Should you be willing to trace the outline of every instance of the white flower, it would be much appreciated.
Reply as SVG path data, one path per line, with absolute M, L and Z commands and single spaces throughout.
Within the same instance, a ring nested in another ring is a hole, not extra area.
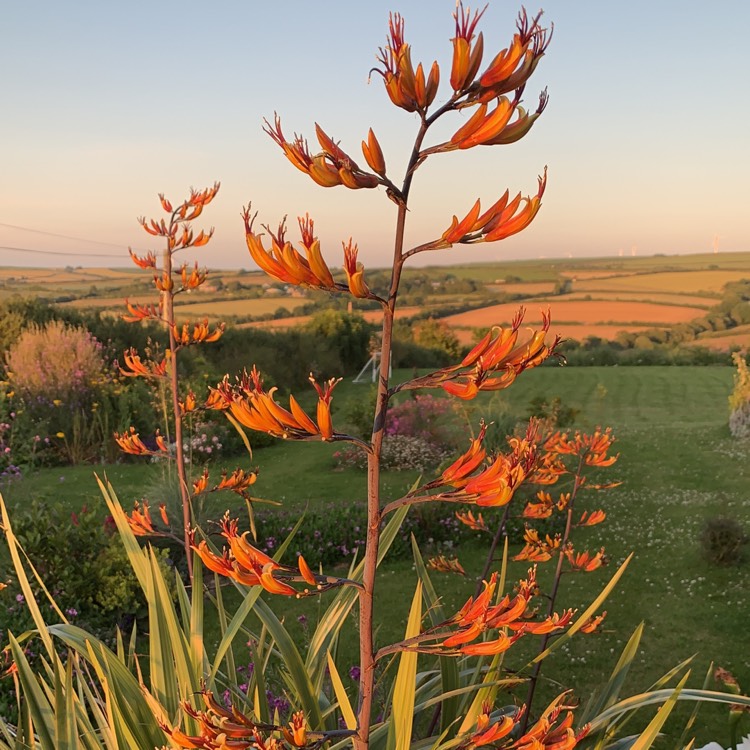
M 744 737 L 736 747 L 735 750 L 750 750 L 750 735 Z M 719 743 L 715 742 L 711 742 L 707 744 L 700 748 L 696 748 L 696 750 L 725 750 Z M 732 750 L 730 747 L 726 750 Z

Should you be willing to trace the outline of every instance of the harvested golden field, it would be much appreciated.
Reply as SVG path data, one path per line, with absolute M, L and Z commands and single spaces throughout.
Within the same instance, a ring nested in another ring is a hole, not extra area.
M 487 284 L 486 289 L 492 292 L 515 294 L 522 294 L 530 296 L 553 294 L 555 282 L 540 282 L 512 283 Z
M 536 324 L 542 321 L 541 311 L 551 307 L 553 321 L 587 324 L 624 324 L 665 326 L 689 321 L 704 314 L 703 308 L 685 306 L 663 305 L 643 302 L 571 301 L 567 302 L 555 300 L 538 304 L 530 303 L 526 305 L 526 324 Z M 441 319 L 453 327 L 476 328 L 509 323 L 519 309 L 518 303 L 506 303 L 454 315 Z
M 302 325 L 308 322 L 312 316 L 294 316 L 286 318 L 264 321 L 256 321 L 239 324 L 237 328 L 244 328 L 257 327 L 277 330 L 291 328 Z M 423 311 L 423 308 L 415 306 L 406 306 L 396 310 L 396 319 L 407 319 Z M 379 310 L 373 310 L 361 313 L 363 318 L 370 323 L 378 323 L 382 321 L 383 313 Z
M 705 347 L 717 351 L 728 351 L 732 348 L 740 348 L 746 351 L 750 350 L 750 333 L 744 325 L 727 333 L 727 335 L 718 335 L 719 333 L 723 334 L 726 332 L 716 332 L 716 334 L 710 337 L 702 337 L 687 343 L 690 346 L 696 346 Z M 744 329 L 743 333 L 740 328 Z
M 624 331 L 638 333 L 648 330 L 652 326 L 622 325 L 587 325 L 563 324 L 557 325 L 553 322 L 550 331 L 549 342 L 555 335 L 559 335 L 563 338 L 580 341 L 593 336 L 606 340 L 614 340 L 619 332 Z M 452 330 L 462 345 L 469 345 L 476 342 L 475 329 L 457 328 Z
M 125 299 L 134 304 L 146 304 L 155 303 L 158 299 L 157 293 L 153 292 L 152 293 L 124 295 L 109 297 L 98 297 L 77 299 L 62 303 L 58 303 L 62 307 L 70 307 L 78 309 L 121 310 L 125 310 Z
M 239 316 L 272 314 L 282 307 L 292 311 L 308 302 L 306 298 L 278 297 L 271 298 L 223 300 L 196 302 L 175 306 L 175 313 L 179 316 L 218 318 L 229 316 Z
M 720 301 L 720 297 L 713 297 L 668 293 L 653 293 L 616 291 L 618 292 L 574 292 L 545 299 L 545 301 L 555 305 L 557 301 L 578 300 L 589 299 L 607 301 L 636 301 L 651 302 L 703 308 L 708 309 L 716 305 Z M 530 300 L 528 304 L 533 304 Z
M 573 283 L 573 291 L 595 291 L 665 292 L 695 294 L 706 292 L 720 292 L 727 283 L 749 278 L 750 272 L 746 271 L 712 270 L 702 271 L 666 272 L 621 276 L 609 278 L 584 278 L 576 274 Z

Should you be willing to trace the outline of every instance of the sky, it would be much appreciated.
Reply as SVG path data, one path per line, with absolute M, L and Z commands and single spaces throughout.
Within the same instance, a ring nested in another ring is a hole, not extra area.
M 330 266 L 341 264 L 341 242 L 353 237 L 366 267 L 390 263 L 396 211 L 383 190 L 322 189 L 294 168 L 261 127 L 277 111 L 288 138 L 298 131 L 315 146 L 315 121 L 363 166 L 360 144 L 371 126 L 383 146 L 390 179 L 399 184 L 418 126 L 417 116 L 392 106 L 378 74 L 368 75 L 385 40 L 389 10 L 403 13 L 413 63 L 439 61 L 443 80 L 436 102 L 448 98 L 455 0 L 320 0 L 192 2 L 43 1 L 7 3 L 3 11 L 0 143 L 0 266 L 126 266 L 128 246 L 139 252 L 162 248 L 136 224 L 139 216 L 162 218 L 158 192 L 178 203 L 195 189 L 221 181 L 221 192 L 195 224 L 195 229 L 216 227 L 213 241 L 184 259 L 215 268 L 255 268 L 246 249 L 240 211 L 249 200 L 262 222 L 274 226 L 288 214 L 291 239 L 297 239 L 296 217 L 309 211 Z M 411 195 L 406 245 L 420 244 L 443 234 L 455 213 L 462 217 L 479 197 L 487 207 L 505 191 L 533 194 L 545 165 L 549 182 L 539 214 L 527 231 L 498 243 L 464 246 L 414 256 L 415 264 L 449 264 L 524 258 L 672 254 L 750 250 L 747 174 L 750 170 L 750 43 L 750 3 L 744 0 L 686 3 L 681 0 L 546 0 L 543 21 L 555 24 L 552 42 L 524 91 L 525 104 L 534 109 L 541 89 L 548 88 L 550 103 L 527 137 L 515 144 L 437 155 L 416 172 Z M 511 40 L 520 4 L 493 0 L 479 23 L 485 41 L 485 64 Z M 426 143 L 439 143 L 466 121 L 466 113 L 453 113 L 437 123 Z

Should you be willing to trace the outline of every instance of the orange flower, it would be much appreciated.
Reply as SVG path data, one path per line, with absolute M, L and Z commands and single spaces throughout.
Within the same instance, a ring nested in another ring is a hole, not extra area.
M 318 385 L 312 374 L 310 374 L 309 379 L 311 383 L 317 391 L 319 398 L 317 406 L 317 418 L 318 426 L 322 439 L 327 441 L 332 440 L 334 435 L 331 417 L 330 407 L 333 389 L 343 378 L 331 378 L 322 387 Z
M 156 257 L 153 252 L 149 251 L 146 256 L 138 256 L 133 252 L 131 248 L 128 248 L 129 253 L 132 260 L 137 266 L 143 269 L 156 269 Z
M 385 47 L 379 50 L 378 60 L 384 69 L 372 69 L 382 75 L 388 96 L 395 105 L 410 112 L 425 112 L 434 100 L 439 84 L 439 67 L 435 61 L 432 66 L 427 81 L 421 62 L 415 71 L 411 62 L 410 47 L 404 40 L 404 21 L 400 14 L 396 13 L 389 16 L 389 33 Z
M 351 189 L 376 188 L 381 182 L 377 175 L 366 172 L 360 169 L 351 157 L 347 154 L 316 124 L 316 134 L 323 151 L 315 156 L 311 155 L 306 141 L 296 134 L 292 142 L 287 141 L 281 128 L 280 118 L 275 114 L 273 127 L 268 121 L 264 119 L 264 130 L 282 149 L 285 155 L 297 168 L 306 173 L 321 187 L 333 187 L 341 184 Z
M 452 572 L 465 576 L 466 574 L 464 569 L 457 558 L 447 558 L 443 554 L 429 559 L 426 566 L 438 572 Z
M 166 377 L 168 372 L 166 356 L 159 363 L 153 362 L 148 362 L 144 363 L 134 348 L 130 348 L 124 352 L 123 356 L 125 365 L 128 369 L 120 367 L 120 372 L 124 375 L 130 377 Z
M 516 561 L 524 560 L 532 562 L 544 562 L 549 560 L 554 552 L 559 549 L 561 542 L 561 538 L 559 534 L 555 534 L 553 538 L 548 534 L 542 539 L 536 530 L 526 525 L 524 536 L 525 547 L 513 558 Z
M 575 553 L 573 546 L 569 543 L 565 550 L 565 554 L 573 570 L 578 570 L 588 572 L 594 571 L 607 563 L 607 559 L 605 555 L 605 551 L 603 547 L 596 554 L 592 555 L 587 551 L 579 553 Z
M 344 289 L 335 283 L 330 271 L 321 254 L 319 239 L 313 235 L 313 221 L 307 216 L 298 219 L 302 238 L 302 244 L 306 257 L 302 256 L 285 238 L 286 227 L 283 220 L 275 234 L 267 227 L 263 227 L 268 231 L 271 238 L 271 248 L 266 250 L 262 241 L 262 233 L 253 232 L 253 224 L 257 214 L 250 216 L 250 204 L 242 213 L 245 224 L 247 246 L 254 261 L 268 275 L 280 281 L 300 286 L 329 290 Z
M 452 464 L 444 470 L 441 476 L 442 483 L 451 485 L 454 481 L 462 479 L 470 475 L 479 467 L 486 457 L 486 452 L 482 445 L 484 439 L 486 434 L 487 426 L 482 419 L 480 426 L 480 430 L 477 438 L 472 439 L 468 451 L 461 456 Z
M 222 478 L 218 485 L 213 489 L 218 490 L 229 490 L 241 496 L 246 496 L 246 490 L 256 482 L 258 474 L 257 470 L 255 471 L 246 471 L 238 467 L 231 475 L 227 476 L 226 472 L 222 472 Z
M 465 9 L 460 1 L 453 16 L 455 20 L 455 37 L 451 40 L 453 45 L 453 56 L 450 81 L 453 92 L 461 92 L 470 86 L 474 79 L 481 63 L 483 51 L 483 37 L 480 32 L 478 36 L 472 49 L 472 43 L 476 26 L 486 7 L 480 11 L 475 11 L 472 19 L 470 9 Z
M 149 449 L 140 438 L 134 427 L 130 427 L 129 430 L 121 434 L 115 432 L 114 435 L 115 440 L 123 452 L 134 455 L 152 455 L 156 456 L 168 454 L 168 448 L 163 438 L 157 431 L 155 438 L 157 450 Z
M 577 525 L 578 526 L 592 526 L 600 523 L 604 521 L 606 517 L 606 513 L 602 510 L 596 510 L 589 514 L 584 511 Z
M 126 298 L 125 303 L 130 314 L 121 316 L 124 321 L 129 322 L 139 322 L 146 319 L 150 319 L 161 320 L 162 307 L 161 302 L 157 305 L 146 305 L 130 304 Z
M 463 399 L 472 399 L 481 391 L 501 390 L 510 386 L 520 372 L 538 366 L 554 353 L 561 338 L 557 337 L 551 344 L 546 343 L 550 322 L 549 312 L 544 313 L 541 329 L 531 331 L 529 338 L 518 344 L 519 330 L 524 314 L 523 307 L 512 321 L 510 328 L 495 327 L 469 352 L 461 363 L 411 381 L 410 387 L 439 387 L 450 394 Z
M 135 501 L 133 511 L 126 517 L 129 527 L 135 536 L 164 536 L 165 534 L 159 531 L 154 527 L 147 500 L 144 500 L 140 503 Z M 165 525 L 169 525 L 165 509 L 162 503 L 160 509 L 161 518 Z
M 307 738 L 306 723 L 303 711 L 298 711 L 293 714 L 292 719 L 289 723 L 289 728 L 282 728 L 282 732 L 287 742 L 295 747 L 302 748 L 307 744 Z
M 183 324 L 181 328 L 176 324 L 172 326 L 172 330 L 176 343 L 180 346 L 186 346 L 199 343 L 211 343 L 216 341 L 222 336 L 225 329 L 225 324 L 221 323 L 211 330 L 206 318 L 202 321 L 193 325 L 192 330 L 189 323 Z
M 599 631 L 602 623 L 607 615 L 607 611 L 603 611 L 600 615 L 590 618 L 581 626 L 580 631 L 585 634 L 590 634 Z
M 475 731 L 468 737 L 468 747 L 479 747 L 490 744 L 494 744 L 508 736 L 513 731 L 524 712 L 523 708 L 517 709 L 513 715 L 504 715 L 499 720 L 494 723 L 490 723 L 490 714 L 492 710 L 492 704 L 485 702 L 482 708 L 482 713 L 478 716 Z
M 518 738 L 512 746 L 520 750 L 572 750 L 589 732 L 588 724 L 576 733 L 572 728 L 573 718 L 572 712 L 568 711 L 562 720 L 558 722 L 563 710 L 570 708 L 562 703 L 566 694 L 562 694 L 553 700 L 540 717 L 527 731 L 524 735 Z
M 523 86 L 532 74 L 550 42 L 552 34 L 540 26 L 541 12 L 530 21 L 524 8 L 519 15 L 516 32 L 510 46 L 497 54 L 480 78 L 478 91 L 475 96 L 484 101 L 510 91 L 516 90 Z
M 522 197 L 520 192 L 509 202 L 509 191 L 506 190 L 502 197 L 486 211 L 480 215 L 481 205 L 479 199 L 469 212 L 461 221 L 454 215 L 451 225 L 442 235 L 440 239 L 426 245 L 424 249 L 440 249 L 449 247 L 456 243 L 472 244 L 502 240 L 525 229 L 535 217 L 541 206 L 541 200 L 545 191 L 547 179 L 546 167 L 543 176 L 538 177 L 538 190 L 536 196 Z M 480 129 L 478 138 L 486 131 Z M 476 144 L 469 140 L 467 147 Z
M 455 513 L 456 518 L 462 523 L 466 525 L 473 530 L 487 532 L 489 530 L 480 512 L 475 518 L 471 510 L 469 510 L 464 513 L 458 512 Z
M 379 143 L 371 127 L 368 133 L 368 141 L 362 141 L 361 146 L 365 159 L 370 167 L 381 176 L 385 178 L 386 168 L 384 157 Z
M 187 264 L 183 265 L 180 271 L 182 287 L 183 290 L 191 290 L 197 288 L 203 284 L 207 277 L 207 270 L 199 271 L 197 261 L 189 274 L 187 270 Z
M 610 428 L 603 430 L 598 428 L 591 434 L 587 434 L 576 431 L 572 436 L 568 433 L 557 432 L 549 438 L 545 444 L 545 450 L 551 453 L 557 453 L 563 455 L 575 455 L 583 458 L 586 466 L 607 467 L 612 465 L 617 461 L 619 454 L 612 456 L 606 456 L 615 439 Z
M 358 248 L 356 244 L 352 245 L 352 239 L 350 238 L 348 244 L 342 243 L 344 250 L 344 269 L 347 276 L 349 290 L 355 297 L 362 298 L 366 298 L 370 296 L 370 291 L 364 279 L 364 268 L 362 263 L 357 262 Z
M 208 484 L 209 474 L 208 469 L 204 469 L 204 470 L 200 477 L 193 482 L 193 492 L 196 496 L 206 491 Z

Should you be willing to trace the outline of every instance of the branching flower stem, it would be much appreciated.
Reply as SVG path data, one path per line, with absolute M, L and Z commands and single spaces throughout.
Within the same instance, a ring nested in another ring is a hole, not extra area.
M 178 348 L 174 333 L 175 328 L 174 307 L 174 295 L 172 291 L 166 289 L 163 293 L 163 313 L 169 337 L 170 371 L 170 387 L 174 420 L 176 452 L 176 465 L 182 508 L 183 532 L 183 540 L 186 556 L 189 580 L 192 584 L 193 578 L 193 568 L 189 532 L 191 524 L 191 507 L 183 448 L 183 422 L 179 399 Z M 168 247 L 163 254 L 163 270 L 166 278 L 172 278 L 172 252 Z M 172 218 L 172 224 L 176 221 L 174 212 Z
M 407 168 L 403 185 L 397 200 L 398 209 L 395 229 L 393 265 L 387 305 L 384 310 L 379 376 L 370 452 L 368 456 L 367 507 L 368 518 L 363 578 L 363 587 L 359 594 L 360 612 L 360 664 L 361 668 L 358 725 L 358 735 L 354 740 L 355 750 L 364 750 L 368 747 L 374 689 L 375 665 L 375 655 L 373 621 L 373 601 L 379 545 L 380 528 L 383 515 L 380 499 L 380 468 L 382 447 L 389 397 L 389 376 L 395 312 L 402 269 L 405 259 L 403 250 L 408 198 L 414 169 L 419 159 L 420 149 L 428 128 L 428 124 L 423 117 Z
M 566 546 L 568 542 L 573 525 L 573 515 L 576 496 L 582 484 L 581 480 L 585 457 L 580 455 L 569 502 L 566 509 L 566 523 L 559 550 L 557 564 L 548 603 L 547 616 L 551 616 L 553 612 L 562 577 Z M 530 678 L 526 702 L 527 710 L 523 720 L 522 732 L 525 732 L 528 723 L 535 692 L 541 672 L 542 660 L 538 660 L 535 665 Z M 543 653 L 546 649 L 551 634 L 547 633 L 542 637 L 538 653 Z

